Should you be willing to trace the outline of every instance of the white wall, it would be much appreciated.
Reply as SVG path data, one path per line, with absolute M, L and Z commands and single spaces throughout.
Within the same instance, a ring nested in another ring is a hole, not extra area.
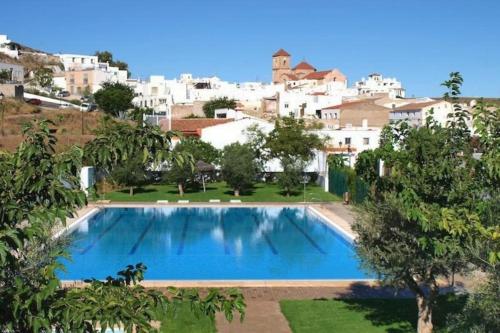
M 201 132 L 201 140 L 211 144 L 218 149 L 222 149 L 227 145 L 237 142 L 243 144 L 247 143 L 248 139 L 245 133 L 249 127 L 257 125 L 266 134 L 270 132 L 274 129 L 274 124 L 255 118 L 250 117 L 226 123 L 205 128 Z M 324 173 L 326 169 L 326 153 L 319 151 L 317 151 L 313 159 L 306 168 L 305 171 L 312 172 Z M 270 172 L 281 172 L 282 170 L 279 160 L 274 159 L 268 162 L 265 166 L 265 171 Z

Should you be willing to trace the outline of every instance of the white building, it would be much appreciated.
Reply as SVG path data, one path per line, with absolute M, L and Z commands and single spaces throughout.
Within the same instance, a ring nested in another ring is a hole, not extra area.
M 78 69 L 89 69 L 89 68 L 93 69 L 99 66 L 98 57 L 96 56 L 85 55 L 71 54 L 55 54 L 55 56 L 59 57 L 63 65 L 65 70 Z
M 278 115 L 281 117 L 285 117 L 292 116 L 296 118 L 320 118 L 321 110 L 327 106 L 341 104 L 343 95 L 341 94 L 328 95 L 323 93 L 307 93 L 293 90 L 279 93 L 277 97 L 278 107 Z
M 5 83 L 23 83 L 24 81 L 24 67 L 21 65 L 6 63 L 0 62 L 0 72 L 7 72 L 9 77 L 10 78 L 6 80 L 7 82 Z
M 278 91 L 283 89 L 283 85 L 267 85 L 262 83 L 256 82 L 232 83 L 223 81 L 216 77 L 200 78 L 193 78 L 191 74 L 181 74 L 180 79 L 165 79 L 165 77 L 160 75 L 152 76 L 146 81 L 134 80 L 128 80 L 128 83 L 134 88 L 136 95 L 133 102 L 135 106 L 144 107 L 149 107 L 155 109 L 164 109 L 170 107 L 174 104 L 184 104 L 188 105 L 198 101 L 207 101 L 219 98 L 226 97 L 250 105 L 260 106 L 262 98 L 274 95 Z
M 359 81 L 355 82 L 354 86 L 358 92 L 359 95 L 364 95 L 385 94 L 389 94 L 390 98 L 401 97 L 405 98 L 405 90 L 400 82 L 395 78 L 385 78 L 380 74 L 374 73 L 369 75 L 367 79 L 363 78 Z
M 412 126 L 423 126 L 426 122 L 426 118 L 430 115 L 430 111 L 433 110 L 433 118 L 442 126 L 446 126 L 448 121 L 448 114 L 453 111 L 453 106 L 450 102 L 444 101 L 437 101 L 433 100 L 431 101 L 416 103 L 410 103 L 393 109 L 389 115 L 389 119 L 391 122 L 404 121 L 408 122 Z
M 0 53 L 6 54 L 8 56 L 12 58 L 19 58 L 19 51 L 16 46 L 14 46 L 8 38 L 7 35 L 0 35 Z
M 330 154 L 343 154 L 347 160 L 347 165 L 354 166 L 356 162 L 358 154 L 366 150 L 372 150 L 379 147 L 381 128 L 375 127 L 353 127 L 349 128 L 341 128 L 333 130 L 323 130 L 315 131 L 316 134 L 321 137 L 326 139 L 327 145 L 327 152 Z

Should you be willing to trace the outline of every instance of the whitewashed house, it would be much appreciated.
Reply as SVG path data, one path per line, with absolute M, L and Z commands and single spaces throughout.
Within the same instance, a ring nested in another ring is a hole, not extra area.
M 16 46 L 12 44 L 11 40 L 9 40 L 7 35 L 1 35 L 0 33 L 0 53 L 6 54 L 8 56 L 12 58 L 18 59 L 19 57 L 19 51 Z
M 76 69 L 93 69 L 99 66 L 98 57 L 89 55 L 69 54 L 55 54 L 60 60 L 63 65 L 65 70 Z
M 388 94 L 392 98 L 400 97 L 403 98 L 405 97 L 405 90 L 402 86 L 401 82 L 394 78 L 385 78 L 380 74 L 374 73 L 369 75 L 367 79 L 363 78 L 359 81 L 355 82 L 354 86 L 357 91 L 359 95 L 370 95 L 372 96 L 376 94 Z
M 453 106 L 450 102 L 433 100 L 428 102 L 416 103 L 411 103 L 397 107 L 390 111 L 389 118 L 392 123 L 399 121 L 406 121 L 412 126 L 418 127 L 426 124 L 426 119 L 430 114 L 431 110 L 433 110 L 433 117 L 437 122 L 443 126 L 446 126 L 448 121 L 448 114 L 453 111 Z

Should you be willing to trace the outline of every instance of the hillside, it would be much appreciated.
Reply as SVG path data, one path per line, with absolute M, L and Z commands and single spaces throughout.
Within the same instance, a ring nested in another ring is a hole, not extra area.
M 98 126 L 104 114 L 98 112 L 83 112 L 73 109 L 56 109 L 42 108 L 24 103 L 24 102 L 11 99 L 4 100 L 5 113 L 4 136 L 0 136 L 0 150 L 13 151 L 19 144 L 22 140 L 22 126 L 26 123 L 35 120 L 47 119 L 55 122 L 54 131 L 58 141 L 57 150 L 61 150 L 73 144 L 82 145 L 90 140 L 94 137 L 93 132 Z M 82 131 L 82 123 L 83 125 L 83 134 Z

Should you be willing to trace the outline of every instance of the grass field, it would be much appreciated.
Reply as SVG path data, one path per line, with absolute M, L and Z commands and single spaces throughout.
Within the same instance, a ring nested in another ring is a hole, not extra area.
M 380 333 L 384 332 L 397 333 L 416 332 L 417 314 L 416 303 L 414 299 L 343 299 L 341 300 L 285 300 L 280 302 L 281 309 L 294 333 L 328 333 L 332 332 L 353 333 Z M 462 309 L 465 299 L 454 296 L 439 297 L 438 305 L 433 314 L 433 320 L 435 327 L 435 332 L 445 332 L 446 316 L 451 313 L 457 313 Z
M 175 314 L 171 313 L 161 316 L 157 319 L 161 321 L 161 326 L 160 333 L 212 333 L 216 332 L 215 323 L 207 317 L 196 317 L 191 311 L 188 303 L 185 303 L 178 308 Z
M 205 192 L 201 189 L 198 191 L 187 191 L 183 197 L 179 196 L 177 186 L 173 185 L 150 185 L 140 189 L 135 189 L 135 194 L 130 197 L 128 188 L 107 193 L 104 195 L 99 195 L 99 199 L 105 199 L 113 201 L 138 202 L 154 202 L 158 200 L 167 200 L 174 202 L 181 199 L 193 202 L 207 202 L 211 199 L 219 199 L 223 202 L 233 199 L 239 199 L 243 202 L 303 202 L 304 199 L 303 192 L 298 192 L 289 197 L 283 195 L 277 185 L 260 183 L 255 185 L 253 189 L 245 193 L 241 193 L 239 197 L 234 197 L 232 190 L 226 186 L 224 182 L 208 183 Z M 324 192 L 323 188 L 316 185 L 308 185 L 306 188 L 306 202 L 321 202 L 336 201 L 340 200 L 338 197 L 328 192 Z

